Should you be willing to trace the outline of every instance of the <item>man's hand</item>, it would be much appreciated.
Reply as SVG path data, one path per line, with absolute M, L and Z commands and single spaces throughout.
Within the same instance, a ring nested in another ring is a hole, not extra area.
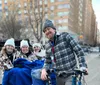
M 88 69 L 85 67 L 80 67 L 80 71 L 86 71 Z
M 43 80 L 47 80 L 47 74 L 46 69 L 42 69 L 41 74 L 41 79 Z
M 85 67 L 80 67 L 80 71 L 84 71 L 86 76 L 87 74 L 88 76 L 88 69 Z

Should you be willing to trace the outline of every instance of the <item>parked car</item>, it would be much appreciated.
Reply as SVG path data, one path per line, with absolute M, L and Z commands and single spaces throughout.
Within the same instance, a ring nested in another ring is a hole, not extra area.
M 99 47 L 91 47 L 90 50 L 90 52 L 97 52 L 95 53 L 99 52 Z
M 81 46 L 84 52 L 89 52 L 90 46 Z

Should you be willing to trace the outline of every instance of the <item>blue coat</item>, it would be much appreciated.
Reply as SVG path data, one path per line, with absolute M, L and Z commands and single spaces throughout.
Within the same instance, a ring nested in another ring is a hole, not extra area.
M 31 70 L 36 67 L 40 67 L 39 68 L 43 66 L 44 61 L 41 61 L 37 60 L 33 62 L 28 61 L 25 59 L 19 58 L 21 59 L 17 59 L 14 63 L 14 68 L 7 70 L 4 71 L 4 75 L 2 85 L 32 85 L 32 79 L 31 74 Z M 41 81 L 41 85 L 42 85 L 43 82 L 44 84 L 44 81 L 40 80 Z M 36 81 L 38 81 L 37 78 Z M 35 85 L 37 85 L 36 83 Z

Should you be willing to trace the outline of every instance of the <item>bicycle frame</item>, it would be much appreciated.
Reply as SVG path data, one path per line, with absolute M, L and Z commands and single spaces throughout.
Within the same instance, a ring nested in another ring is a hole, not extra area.
M 55 74 L 55 70 L 53 69 L 47 71 L 48 75 L 47 75 L 48 80 L 47 81 L 46 85 L 56 85 L 56 74 Z M 52 81 L 51 73 L 53 75 L 53 81 Z M 52 73 L 53 73 L 53 74 Z
M 88 85 L 87 84 L 85 81 L 84 76 L 84 72 L 79 71 L 81 72 L 79 72 L 75 71 L 75 73 L 72 77 L 72 85 L 83 85 L 82 80 L 84 81 L 84 85 Z
M 84 75 L 89 75 L 85 72 L 87 71 L 74 70 L 71 72 L 66 72 L 64 73 L 72 75 L 72 85 L 83 85 L 82 80 L 84 81 L 84 85 L 87 85 L 86 81 L 85 83 Z M 47 85 L 52 85 L 50 81 L 50 76 L 48 76 L 48 78 L 49 80 Z M 55 71 L 51 69 L 47 72 L 49 74 Z M 65 76 L 66 76 L 66 75 L 65 74 Z
M 82 85 L 81 81 L 81 77 L 79 77 L 78 81 L 76 76 L 72 76 L 72 85 Z

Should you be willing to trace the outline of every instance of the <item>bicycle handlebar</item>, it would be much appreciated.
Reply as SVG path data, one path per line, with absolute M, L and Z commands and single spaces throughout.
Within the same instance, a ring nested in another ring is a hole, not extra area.
M 65 71 L 61 73 L 65 73 L 67 75 L 82 75 L 80 74 L 88 75 L 88 72 L 86 71 L 82 71 L 78 69 L 76 69 L 74 70 L 69 72 Z M 54 69 L 51 69 L 47 70 L 48 75 L 49 74 L 53 72 L 55 72 L 57 74 Z

